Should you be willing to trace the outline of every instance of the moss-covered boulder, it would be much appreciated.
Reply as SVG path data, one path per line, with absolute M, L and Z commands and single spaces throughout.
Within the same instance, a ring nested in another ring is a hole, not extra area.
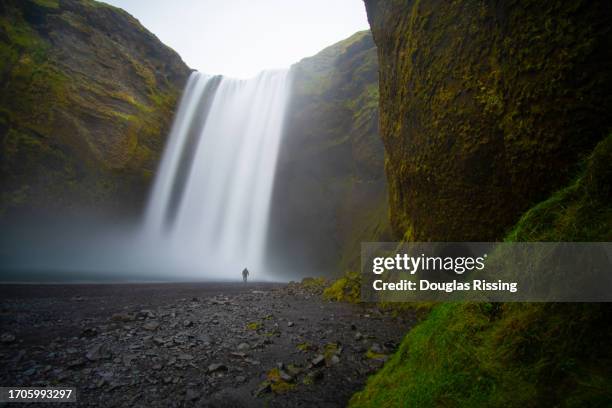
M 190 71 L 175 52 L 164 45 L 134 18 L 122 10 L 90 0 L 8 0 L 0 3 L 0 169 L 0 218 L 7 219 L 14 215 L 39 211 L 55 212 L 77 206 L 96 208 L 111 205 L 120 210 L 139 208 L 164 145 L 165 136 L 179 95 Z
M 287 258 L 287 268 L 303 267 L 316 274 L 331 271 L 339 272 L 348 267 L 357 267 L 360 253 L 360 242 L 384 237 L 388 230 L 387 197 L 384 173 L 384 149 L 378 133 L 378 67 L 376 49 L 369 31 L 363 31 L 329 47 L 314 56 L 302 60 L 291 68 L 292 82 L 291 98 L 286 117 L 285 132 L 280 154 L 272 207 L 273 222 L 270 240 L 275 253 L 284 253 Z
M 577 173 L 576 165 L 611 128 L 612 78 L 612 5 L 608 1 L 505 0 L 494 3 L 475 1 L 431 2 L 407 0 L 365 0 L 367 11 L 380 59 L 381 131 L 387 154 L 386 168 L 390 193 L 391 222 L 396 235 L 411 240 L 491 240 L 501 238 L 522 212 L 568 182 Z

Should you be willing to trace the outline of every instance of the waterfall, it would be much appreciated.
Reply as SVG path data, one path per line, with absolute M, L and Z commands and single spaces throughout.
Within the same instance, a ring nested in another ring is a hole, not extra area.
M 271 196 L 289 88 L 289 73 L 284 71 L 265 71 L 250 80 L 238 80 L 194 72 L 189 79 L 182 96 L 146 209 L 144 231 L 147 240 L 156 244 L 150 248 L 172 253 L 183 268 L 201 272 L 200 277 L 218 277 L 237 278 L 245 265 L 258 277 L 265 276 L 263 254 L 265 250 Z

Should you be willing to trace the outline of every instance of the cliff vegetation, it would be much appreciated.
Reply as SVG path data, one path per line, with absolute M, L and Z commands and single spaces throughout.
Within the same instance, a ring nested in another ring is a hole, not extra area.
M 360 241 L 383 240 L 389 236 L 387 193 L 384 172 L 384 151 L 378 130 L 378 90 L 376 49 L 369 30 L 356 34 L 292 66 L 291 73 L 293 82 L 277 172 L 272 207 L 274 219 L 270 240 L 272 245 L 286 255 L 289 261 L 284 269 L 304 268 L 303 274 L 319 274 L 323 271 L 341 272 L 359 265 Z
M 386 170 L 390 192 L 391 223 L 396 236 L 408 241 L 483 241 L 504 239 L 510 241 L 610 241 L 612 228 L 612 148 L 610 102 L 612 95 L 612 6 L 606 1 L 574 1 L 426 2 L 409 0 L 365 1 L 380 61 L 380 129 L 387 155 Z M 428 317 L 407 334 L 397 353 L 351 400 L 352 407 L 401 406 L 579 407 L 612 405 L 612 398 L 611 309 L 607 304 L 509 303 L 445 303 L 434 306 Z
M 122 10 L 90 0 L 8 0 L 0 3 L 0 179 L 0 217 L 4 219 L 36 212 L 54 212 L 80 206 L 90 208 L 109 206 L 121 211 L 139 209 L 164 144 L 165 136 L 178 96 L 190 71 L 178 55 L 140 25 L 138 21 Z

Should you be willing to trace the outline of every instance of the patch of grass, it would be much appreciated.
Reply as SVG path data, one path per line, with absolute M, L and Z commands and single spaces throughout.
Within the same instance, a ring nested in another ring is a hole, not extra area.
M 344 301 L 352 303 L 356 303 L 360 301 L 361 278 L 359 272 L 347 271 L 344 276 L 335 281 L 323 291 L 323 298 L 327 300 L 340 301 Z
M 325 286 L 326 282 L 326 279 L 322 277 L 318 277 L 314 278 L 312 277 L 302 278 L 301 284 L 304 288 L 311 289 L 317 289 Z
M 431 406 L 490 407 L 524 407 L 557 406 L 561 407 L 612 406 L 612 352 L 608 346 L 612 341 L 612 309 L 608 304 L 506 303 L 444 303 L 435 306 L 427 318 L 407 334 L 399 349 L 378 373 L 370 378 L 364 390 L 354 395 L 350 407 L 427 407 Z M 611 208 L 612 136 L 608 136 L 598 144 L 584 166 L 582 172 L 572 184 L 526 212 L 508 235 L 506 241 L 544 240 L 565 241 L 609 241 L 612 228 Z
M 301 351 L 302 352 L 307 352 L 315 349 L 315 348 L 311 343 L 307 342 L 302 342 L 304 343 L 301 343 L 296 346 L 297 350 Z
M 612 241 L 612 206 L 604 204 L 612 202 L 612 140 L 612 134 L 598 144 L 589 158 L 585 170 L 571 185 L 555 193 L 549 199 L 538 204 L 525 213 L 507 236 L 506 241 L 548 241 L 552 242 L 563 241 L 588 242 L 593 241 Z
M 302 281 L 297 285 L 298 287 L 312 295 L 320 295 L 329 283 L 327 279 L 323 277 L 307 277 L 302 279 Z
M 262 328 L 263 326 L 261 322 L 251 322 L 246 325 L 246 329 L 256 331 Z
M 289 382 L 283 379 L 280 371 L 278 368 L 274 368 L 268 371 L 266 375 L 267 379 L 270 383 L 270 387 L 273 393 L 278 394 L 282 394 L 291 391 L 295 386 L 295 384 Z
M 380 361 L 386 360 L 386 359 L 388 356 L 384 354 L 380 353 L 377 353 L 369 349 L 365 354 L 365 356 L 367 359 L 378 360 L 382 360 Z

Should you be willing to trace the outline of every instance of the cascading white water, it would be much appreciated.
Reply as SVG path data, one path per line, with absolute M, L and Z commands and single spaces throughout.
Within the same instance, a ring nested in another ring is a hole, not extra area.
M 269 208 L 289 86 L 289 75 L 286 71 L 264 71 L 253 79 L 243 80 L 207 76 L 196 72 L 190 76 L 177 112 L 148 203 L 144 231 L 148 242 L 156 242 L 154 248 L 172 253 L 184 268 L 202 272 L 201 277 L 238 277 L 242 268 L 246 266 L 258 277 L 265 277 L 262 270 L 269 214 Z

